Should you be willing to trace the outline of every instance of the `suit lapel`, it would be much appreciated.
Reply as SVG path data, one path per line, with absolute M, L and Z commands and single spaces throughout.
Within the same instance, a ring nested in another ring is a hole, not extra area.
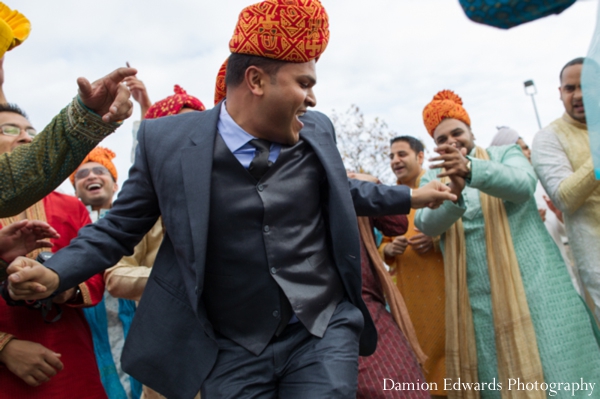
M 217 124 L 220 112 L 220 104 L 211 109 L 202 113 L 202 118 L 197 120 L 195 124 L 190 127 L 189 145 L 183 149 L 181 159 L 183 175 L 184 190 L 193 244 L 195 257 L 195 270 L 197 278 L 197 294 L 202 291 L 205 258 L 210 210 L 210 192 L 212 165 L 215 137 L 217 133 Z

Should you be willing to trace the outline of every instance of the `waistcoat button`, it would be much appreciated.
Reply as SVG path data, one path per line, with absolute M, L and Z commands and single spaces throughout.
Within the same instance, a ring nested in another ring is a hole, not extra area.
M 263 229 L 265 233 L 266 232 L 269 232 L 270 230 L 269 226 L 267 225 L 265 225 Z

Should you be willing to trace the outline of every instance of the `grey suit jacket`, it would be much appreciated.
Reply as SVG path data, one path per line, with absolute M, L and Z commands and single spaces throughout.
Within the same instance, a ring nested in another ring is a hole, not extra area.
M 139 144 L 134 164 L 111 211 L 99 222 L 81 229 L 78 238 L 45 263 L 58 273 L 61 281 L 59 291 L 65 290 L 115 264 L 122 256 L 131 254 L 135 246 L 161 215 L 166 228 L 165 236 L 127 338 L 122 357 L 123 369 L 137 379 L 171 399 L 192 398 L 214 365 L 218 350 L 202 298 L 209 215 L 212 158 L 220 105 L 210 110 L 146 121 L 141 125 L 138 135 Z M 363 312 L 365 325 L 360 342 L 361 355 L 369 355 L 375 350 L 377 339 L 375 327 L 361 296 L 360 248 L 356 216 L 378 216 L 386 214 L 407 214 L 410 209 L 410 194 L 405 186 L 390 187 L 347 179 L 342 161 L 336 147 L 333 126 L 327 117 L 317 112 L 308 112 L 303 118 L 302 138 L 311 145 L 324 167 L 329 185 L 328 197 L 323 205 L 330 235 L 331 250 L 349 300 Z M 290 203 L 290 209 L 303 205 Z

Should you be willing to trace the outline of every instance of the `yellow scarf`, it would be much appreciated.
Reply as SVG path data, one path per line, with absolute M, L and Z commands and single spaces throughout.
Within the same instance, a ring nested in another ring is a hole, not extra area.
M 518 378 L 525 384 L 531 382 L 541 384 L 543 380 L 543 372 L 538 350 L 536 338 L 514 248 L 505 207 L 501 199 L 487 195 L 481 192 L 480 197 L 485 229 L 488 269 L 490 280 L 499 377 L 502 384 L 501 398 L 538 399 L 547 398 L 544 390 L 522 391 L 508 390 L 508 378 Z M 477 353 L 472 313 L 467 282 L 466 247 L 462 220 L 458 220 L 446 233 L 444 261 L 446 278 L 446 357 L 447 375 L 453 382 L 472 383 L 478 382 Z M 448 399 L 478 399 L 480 396 L 478 390 L 448 390 Z M 483 148 L 476 147 L 476 158 L 489 161 L 489 156 Z

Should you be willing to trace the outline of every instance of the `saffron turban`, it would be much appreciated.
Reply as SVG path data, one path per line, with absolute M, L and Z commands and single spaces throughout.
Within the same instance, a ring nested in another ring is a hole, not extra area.
M 242 10 L 229 45 L 231 53 L 244 54 L 269 58 L 289 62 L 301 63 L 317 60 L 326 49 L 329 39 L 329 27 L 328 16 L 324 8 L 318 0 L 267 0 L 250 6 Z M 217 79 L 217 86 L 215 92 L 215 104 L 222 100 L 226 91 L 224 80 L 226 68 L 226 63 L 221 66 Z
M 4 54 L 4 53 L 16 47 L 26 40 L 30 32 L 31 28 L 30 21 L 16 10 L 12 10 L 2 2 L 0 2 L 0 59 Z
M 188 108 L 199 111 L 203 111 L 206 109 L 202 102 L 197 98 L 187 94 L 187 92 L 178 85 L 174 85 L 174 95 L 168 97 L 153 104 L 148 110 L 143 119 L 153 119 L 177 114 L 184 108 Z
M 470 126 L 471 122 L 468 114 L 462 105 L 463 105 L 462 99 L 456 94 L 449 90 L 442 90 L 436 94 L 431 102 L 424 107 L 423 114 L 423 118 L 425 126 L 429 134 L 433 137 L 433 133 L 437 126 L 445 119 L 450 118 L 459 120 Z
M 84 159 L 80 167 L 87 163 L 91 162 L 95 162 L 105 167 L 110 173 L 115 181 L 116 182 L 118 177 L 116 168 L 112 160 L 117 155 L 109 149 L 102 147 L 98 146 L 93 149 Z M 75 177 L 77 170 L 70 175 L 70 181 L 74 186 Z

